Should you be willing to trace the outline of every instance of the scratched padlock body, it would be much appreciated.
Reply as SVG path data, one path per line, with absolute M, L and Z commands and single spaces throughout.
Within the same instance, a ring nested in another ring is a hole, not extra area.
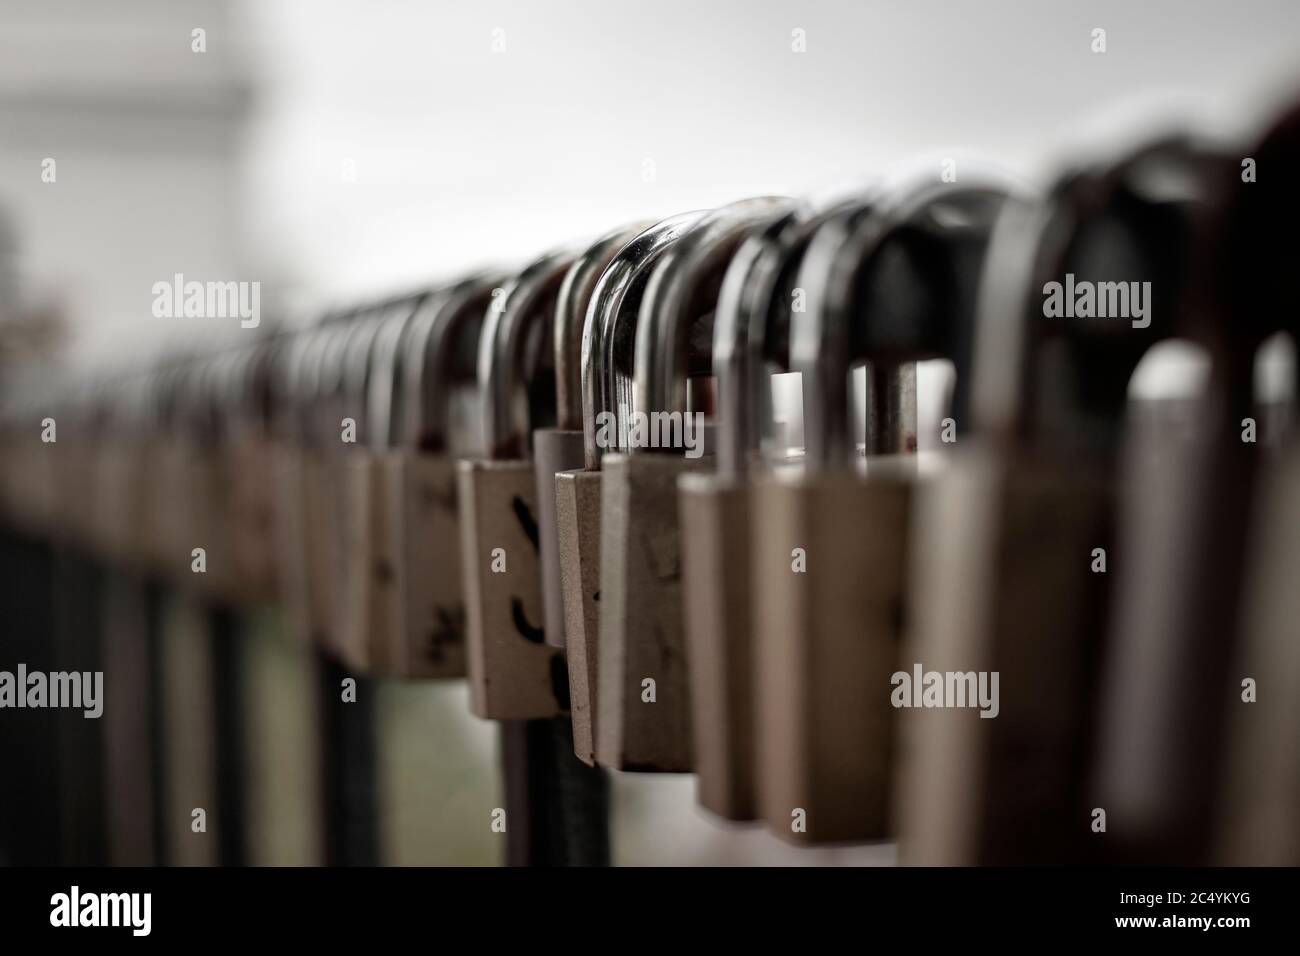
M 618 406 L 623 454 L 610 458 L 604 488 L 601 648 L 601 721 L 609 726 L 610 760 L 616 752 L 625 769 L 672 771 L 694 770 L 690 668 L 685 629 L 686 610 L 681 571 L 682 542 L 677 487 L 680 476 L 712 469 L 713 433 L 702 426 L 706 412 L 712 417 L 706 392 L 696 391 L 703 404 L 690 401 L 690 385 L 712 373 L 712 325 L 723 276 L 743 241 L 792 208 L 789 199 L 761 198 L 735 203 L 704 215 L 656 263 L 636 316 L 634 371 L 629 377 L 617 353 L 609 352 L 612 387 Z M 629 408 L 640 418 L 649 441 L 637 440 L 637 424 L 621 421 Z M 662 432 L 676 428 L 680 416 L 681 436 Z
M 559 251 L 537 259 L 506 285 L 488 307 L 479 348 L 479 384 L 483 410 L 483 445 L 486 458 L 459 462 L 458 483 L 471 707 L 475 714 L 486 719 L 514 721 L 553 717 L 569 710 L 567 669 L 561 652 L 545 643 L 538 534 L 535 470 L 529 453 L 532 432 L 554 421 L 553 321 L 556 295 L 574 254 Z
M 475 387 L 477 350 L 485 310 L 502 278 L 495 273 L 475 274 L 429 293 L 402 332 L 389 418 L 393 446 L 380 463 L 389 529 L 383 561 L 393 570 L 390 619 L 393 628 L 386 657 L 394 673 L 416 678 L 453 678 L 466 676 L 465 605 L 462 584 L 461 530 L 458 517 L 456 457 L 480 453 L 480 420 L 464 414 L 464 396 Z
M 556 427 L 536 430 L 533 436 L 533 452 L 537 476 L 538 517 L 547 643 L 564 649 L 566 625 L 560 564 L 557 519 L 556 472 L 583 469 L 585 462 L 582 393 L 582 342 L 586 314 L 597 282 L 616 254 L 651 223 L 643 223 L 623 227 L 604 235 L 578 256 L 566 273 L 559 289 L 555 309 L 554 352 L 556 395 Z M 579 684 L 571 699 L 576 713 L 587 709 L 585 643 L 580 638 L 577 650 L 578 667 L 575 674 L 571 666 L 570 685 Z M 589 724 L 588 718 L 575 716 L 575 724 Z M 574 624 L 580 628 L 585 624 L 580 620 Z
M 589 297 L 582 329 L 580 383 L 581 390 L 584 468 L 555 474 L 557 548 L 562 591 L 575 755 L 588 765 L 596 764 L 599 735 L 599 702 L 601 590 L 601 514 L 602 484 L 601 461 L 606 450 L 598 439 L 598 420 L 615 409 L 607 363 L 607 341 L 622 313 L 637 310 L 653 265 L 702 213 L 688 213 L 651 225 L 622 246 L 604 269 Z M 631 348 L 631 337 L 621 340 L 622 348 Z

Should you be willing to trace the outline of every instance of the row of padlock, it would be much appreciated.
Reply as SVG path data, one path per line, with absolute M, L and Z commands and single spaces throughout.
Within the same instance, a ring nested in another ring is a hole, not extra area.
M 756 820 L 795 843 L 901 838 L 905 860 L 926 862 L 1287 860 L 1300 859 L 1300 613 L 1285 573 L 1300 559 L 1300 459 L 1293 438 L 1265 458 L 1242 431 L 1256 413 L 1252 378 L 1259 344 L 1279 330 L 1295 335 L 1296 293 L 1285 285 L 1297 242 L 1280 228 L 1296 205 L 1300 114 L 1288 114 L 1243 154 L 1172 138 L 1064 174 L 1041 196 L 995 181 L 926 180 L 819 208 L 770 197 L 618 229 L 584 249 L 547 254 L 513 275 L 488 272 L 324 320 L 307 329 L 69 394 L 30 397 L 6 412 L 4 506 L 11 519 L 233 603 L 284 599 L 301 638 L 323 645 L 355 671 L 405 678 L 468 677 L 475 714 L 503 722 L 571 715 L 576 757 L 611 770 L 698 773 L 700 804 L 727 820 Z M 1173 337 L 1202 344 L 1212 367 L 1189 430 L 1148 423 L 1129 406 L 1129 378 L 1151 345 Z M 916 362 L 939 358 L 953 363 L 952 454 L 935 476 L 917 474 Z M 772 374 L 801 373 L 804 454 L 790 457 L 772 424 Z M 928 674 L 978 676 L 983 710 L 899 688 Z M 865 455 L 854 435 L 852 369 L 865 363 Z

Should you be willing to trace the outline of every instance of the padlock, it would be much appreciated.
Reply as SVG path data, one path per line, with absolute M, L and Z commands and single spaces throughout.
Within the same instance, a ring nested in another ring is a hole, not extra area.
M 535 473 L 530 456 L 531 432 L 554 422 L 553 320 L 558 289 L 574 255 L 561 252 L 548 254 L 530 264 L 495 295 L 485 315 L 479 350 L 478 378 L 483 410 L 483 447 L 485 458 L 458 462 L 458 483 L 471 709 L 482 719 L 518 721 L 553 717 L 568 710 L 568 676 L 562 653 L 545 643 L 542 612 Z
M 964 376 L 980 261 L 1005 191 L 993 185 L 927 183 L 898 189 L 820 224 L 799 266 L 798 287 L 805 291 L 806 318 L 790 324 L 790 367 L 801 374 L 804 398 L 805 472 L 762 477 L 754 492 L 751 521 L 769 515 L 758 527 L 755 546 L 756 688 L 759 811 L 771 831 L 794 843 L 883 839 L 892 836 L 890 813 L 895 725 L 888 688 L 898 668 L 911 498 L 916 476 L 915 361 L 939 357 L 951 359 Z M 853 362 L 866 360 L 866 461 L 859 463 L 849 439 L 849 375 Z
M 371 671 L 377 674 L 397 677 L 407 671 L 403 608 L 398 577 L 401 560 L 402 527 L 399 497 L 391 493 L 394 464 L 393 448 L 396 440 L 394 413 L 397 403 L 402 340 L 408 326 L 418 313 L 424 297 L 422 293 L 390 303 L 378 330 L 371 351 L 371 365 L 367 387 L 364 441 L 369 460 L 369 495 L 361 504 L 365 510 L 354 513 L 354 518 L 368 522 L 370 530 L 369 581 L 364 593 L 360 595 L 353 609 L 364 608 Z
M 367 333 L 362 336 L 364 343 L 353 341 L 359 327 L 367 323 L 367 312 L 352 310 L 321 328 L 320 341 L 311 359 L 312 403 L 308 411 L 306 437 L 303 459 L 307 569 L 312 631 L 325 650 L 349 669 L 364 670 L 367 663 L 365 649 L 350 641 L 344 562 L 347 554 L 348 530 L 344 525 L 345 473 L 352 440 L 356 438 L 355 400 L 346 390 L 355 374 L 349 375 L 349 349 L 368 352 Z
M 283 592 L 275 559 L 274 526 L 274 454 L 272 410 L 272 377 L 275 358 L 274 346 L 268 343 L 251 347 L 239 354 L 235 387 L 235 410 L 229 434 L 232 452 L 229 467 L 235 472 L 230 477 L 230 509 L 234 540 L 231 557 L 241 601 L 245 603 L 263 603 L 278 599 Z
M 1228 760 L 1221 766 L 1214 862 L 1231 865 L 1299 865 L 1300 856 L 1300 756 L 1294 743 L 1300 722 L 1300 643 L 1295 638 L 1300 606 L 1292 578 L 1300 556 L 1300 444 L 1295 417 L 1296 389 L 1293 378 L 1290 417 L 1279 452 L 1265 466 L 1253 507 L 1251 549 L 1239 650 L 1227 673 L 1232 687 L 1226 706 Z M 1289 175 L 1245 184 L 1235 164 L 1226 170 L 1226 209 L 1216 251 L 1223 257 L 1212 271 L 1218 281 L 1213 302 L 1236 323 L 1278 322 L 1288 334 L 1293 348 L 1300 347 L 1296 297 L 1290 273 L 1296 258 L 1296 236 L 1275 226 L 1300 209 L 1295 182 Z M 1296 169 L 1300 150 L 1300 109 L 1291 108 L 1247 154 L 1266 169 Z
M 391 379 L 375 378 L 371 398 L 372 428 L 385 433 L 388 451 L 380 457 L 381 486 L 389 528 L 381 537 L 387 552 L 378 553 L 381 561 L 391 573 L 389 628 L 380 661 L 386 674 L 424 678 L 465 677 L 465 612 L 461 581 L 460 535 L 456 494 L 456 457 L 478 454 L 481 424 L 466 396 L 474 396 L 478 342 L 485 310 L 502 278 L 497 273 L 479 273 L 423 295 L 406 324 L 393 331 L 397 351 Z
M 597 756 L 602 765 L 624 770 L 686 772 L 692 770 L 690 708 L 680 573 L 677 478 L 688 471 L 704 469 L 711 442 L 704 429 L 705 416 L 713 414 L 707 392 L 698 391 L 688 400 L 688 387 L 710 373 L 711 326 L 719 286 L 729 260 L 745 237 L 788 208 L 787 199 L 761 198 L 731 204 L 700 217 L 655 263 L 635 314 L 625 308 L 611 332 L 612 340 L 630 339 L 635 350 L 628 357 L 606 344 L 607 368 L 616 409 L 602 430 L 611 432 L 617 449 L 603 460 L 601 596 Z
M 538 516 L 546 636 L 549 645 L 565 648 L 565 625 L 556 518 L 555 476 L 557 472 L 583 468 L 584 462 L 581 383 L 581 353 L 583 328 L 587 309 L 597 282 L 616 254 L 651 223 L 640 223 L 633 226 L 620 228 L 602 237 L 581 254 L 569 268 L 560 287 L 555 308 L 555 337 L 556 427 L 536 430 L 533 435 L 533 449 L 537 486 Z
M 1042 202 L 1007 205 L 995 228 L 982 279 L 970 395 L 972 427 L 946 470 L 926 485 L 917 507 L 909 638 L 903 659 L 915 664 L 913 678 L 895 688 L 903 707 L 899 788 L 900 857 L 919 864 L 1060 863 L 1105 857 L 1116 818 L 1098 798 L 1095 761 L 1103 686 L 1099 680 L 1114 589 L 1107 575 L 1136 575 L 1131 553 L 1115 547 L 1119 462 L 1131 373 L 1149 346 L 1180 329 L 1191 236 L 1205 195 L 1205 155 L 1180 141 L 1166 141 L 1062 177 Z M 1098 315 L 1099 289 L 1109 303 Z
M 720 290 L 714 336 L 714 364 L 719 404 L 717 473 L 684 475 L 679 481 L 686 622 L 698 795 L 701 805 L 729 820 L 755 819 L 754 662 L 750 560 L 753 546 L 750 518 L 753 467 L 764 457 L 764 446 L 774 450 L 775 465 L 788 454 L 787 436 L 775 433 L 769 373 L 789 371 L 789 324 L 799 296 L 798 269 L 810 239 L 824 222 L 868 208 L 859 200 L 847 200 L 813 215 L 799 208 L 777 219 L 739 248 Z
M 760 442 L 759 414 L 768 404 L 763 393 L 770 387 L 765 360 L 778 337 L 787 342 L 786 357 L 779 366 L 783 372 L 788 364 L 788 289 L 780 288 L 781 262 L 804 248 L 813 227 L 808 210 L 800 207 L 776 217 L 742 244 L 733 256 L 719 292 L 714 332 L 713 362 L 718 402 L 716 473 L 684 474 L 678 481 L 686 642 L 692 709 L 693 750 L 699 804 L 728 820 L 754 819 L 753 666 L 749 559 L 752 543 L 749 522 L 749 468 L 756 464 Z
M 595 765 L 597 752 L 601 551 L 601 459 L 606 449 L 597 440 L 597 421 L 614 410 L 606 364 L 608 338 L 624 310 L 636 313 L 651 269 L 667 249 L 703 215 L 697 212 L 673 217 L 645 229 L 619 249 L 599 277 L 591 293 L 583 322 L 580 374 L 584 467 L 555 474 L 556 520 L 570 690 L 575 755 L 587 765 Z M 628 337 L 617 342 L 620 350 L 630 350 L 634 341 Z
M 381 512 L 385 498 L 381 493 L 377 460 L 368 431 L 371 421 L 367 407 L 375 346 L 389 316 L 387 307 L 371 307 L 354 321 L 344 348 L 341 386 L 338 392 L 338 418 L 340 425 L 340 452 L 336 460 L 338 497 L 336 520 L 340 533 L 336 538 L 336 619 L 342 632 L 338 642 L 345 662 L 358 673 L 371 671 L 372 632 L 387 630 L 385 618 L 390 605 L 379 599 L 374 586 L 385 570 L 378 559 L 384 544 L 375 537 L 385 525 Z M 391 587 L 391 574 L 384 581 L 385 588 Z M 410 304 L 396 306 L 400 312 L 410 308 Z
M 163 433 L 153 466 L 156 470 L 154 540 L 152 548 L 156 572 L 174 586 L 209 598 L 220 593 L 219 582 L 228 569 L 222 524 L 215 422 L 212 406 L 208 366 L 200 360 L 182 360 L 170 368 L 164 388 Z
M 1187 597 L 1193 618 L 1175 667 L 1181 684 L 1155 711 L 1155 728 L 1171 731 L 1166 713 L 1177 719 L 1190 699 L 1198 709 L 1184 725 L 1197 744 L 1195 751 L 1179 746 L 1186 739 L 1151 734 L 1150 743 L 1167 748 L 1164 769 L 1170 782 L 1153 797 L 1166 806 L 1175 826 L 1185 827 L 1180 854 L 1161 857 L 1225 865 L 1294 866 L 1300 863 L 1300 754 L 1296 744 L 1300 718 L 1300 641 L 1296 641 L 1298 600 L 1293 578 L 1300 551 L 1300 437 L 1296 427 L 1296 369 L 1292 367 L 1291 392 L 1276 443 L 1265 443 L 1263 408 L 1243 413 L 1259 344 L 1282 332 L 1294 348 L 1300 344 L 1300 310 L 1292 278 L 1298 241 L 1284 226 L 1300 207 L 1300 191 L 1288 175 L 1247 182 L 1239 156 L 1248 156 L 1259 169 L 1294 169 L 1300 160 L 1300 105 L 1294 101 L 1256 140 L 1221 166 L 1214 196 L 1216 214 L 1205 232 L 1195 301 L 1209 303 L 1205 318 L 1237 339 L 1218 346 L 1239 348 L 1241 389 L 1238 407 L 1222 415 L 1220 441 L 1209 453 L 1244 468 L 1235 475 L 1220 465 L 1198 504 L 1214 515 L 1211 540 L 1195 542 L 1202 553 L 1201 575 L 1186 586 L 1211 592 Z M 1236 612 L 1235 642 L 1227 640 L 1226 608 Z M 1213 795 L 1199 804 L 1187 798 L 1207 790 Z M 1224 535 L 1244 527 L 1246 540 Z M 1232 547 L 1246 548 L 1240 560 Z
M 210 603 L 228 606 L 235 602 L 238 588 L 233 558 L 235 530 L 231 524 L 229 476 L 227 467 L 228 385 L 222 353 L 214 353 L 206 356 L 189 370 L 189 389 L 184 393 L 192 397 L 189 409 L 190 452 L 189 473 L 190 486 L 184 522 L 193 542 L 188 552 L 190 574 L 183 580 Z
M 293 637 L 303 643 L 315 643 L 318 621 L 314 620 L 310 564 L 313 552 L 309 546 L 310 523 L 309 514 L 308 457 L 314 453 L 310 448 L 309 410 L 315 387 L 315 355 L 323 341 L 322 329 L 310 328 L 291 333 L 275 352 L 271 382 L 272 447 L 270 452 L 273 490 L 273 541 L 278 580 L 287 614 L 287 628 Z
M 148 412 L 148 380 L 141 375 L 119 383 L 117 399 L 106 413 L 102 434 L 106 440 L 101 443 L 96 458 L 96 470 L 90 483 L 90 493 L 94 500 L 95 530 L 95 550 L 107 564 L 138 570 L 142 569 L 145 547 L 142 538 L 147 519 L 151 481 L 143 436 L 145 419 Z

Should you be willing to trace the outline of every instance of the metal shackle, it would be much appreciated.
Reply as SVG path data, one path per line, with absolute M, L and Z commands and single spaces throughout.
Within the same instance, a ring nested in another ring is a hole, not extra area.
M 583 427 L 582 358 L 584 327 L 588 308 L 599 280 L 618 252 L 653 223 L 641 222 L 611 231 L 594 242 L 571 265 L 561 284 L 556 303 L 555 342 L 555 361 L 557 404 L 557 428 L 578 432 Z
M 1300 191 L 1292 174 L 1260 176 L 1259 181 L 1243 182 L 1242 167 L 1235 162 L 1224 162 L 1219 188 L 1218 207 L 1212 228 L 1205 230 L 1205 254 L 1198 275 L 1209 277 L 1207 298 L 1217 318 L 1216 325 L 1258 343 L 1279 331 L 1289 333 L 1293 347 L 1300 348 L 1300 306 L 1291 274 L 1300 258 L 1300 243 L 1287 218 L 1300 210 Z M 1251 157 L 1259 170 L 1294 170 L 1300 168 L 1300 105 L 1296 105 L 1269 126 L 1242 155 Z M 1293 396 L 1300 396 L 1300 361 L 1294 364 Z
M 981 282 L 971 401 L 975 428 L 999 442 L 1050 440 L 1100 452 L 1116 448 L 1123 426 L 1130 377 L 1146 351 L 1157 341 L 1179 335 L 1200 335 L 1190 317 L 1196 310 L 1188 295 L 1195 245 L 1209 213 L 1212 181 L 1222 159 L 1203 145 L 1175 136 L 1136 149 L 1110 162 L 1063 175 L 1040 202 L 1007 204 L 996 223 Z M 1150 291 L 1143 318 L 1047 315 L 1051 283 L 1061 286 L 1063 303 L 1078 272 L 1080 281 L 1110 288 L 1136 284 Z M 1244 372 L 1226 351 L 1219 351 L 1212 373 L 1239 394 Z
M 775 197 L 762 197 L 731 203 L 704 216 L 664 254 L 649 278 L 637 317 L 634 359 L 635 408 L 642 413 L 687 411 L 689 376 L 712 373 L 713 324 L 715 320 L 720 287 L 734 253 L 749 235 L 790 211 L 794 201 Z
M 827 326 L 822 311 L 827 289 L 838 254 L 857 224 L 876 212 L 879 200 L 873 195 L 865 195 L 845 202 L 817 217 L 802 231 L 802 241 L 787 257 L 789 278 L 782 285 L 783 300 L 772 302 L 773 311 L 783 310 L 788 317 L 784 325 L 788 336 L 789 370 L 800 373 L 801 383 L 805 461 L 812 470 L 849 463 L 852 449 L 848 425 L 849 397 L 847 335 L 836 326 Z M 900 394 L 911 386 L 895 377 L 880 384 L 878 390 L 889 388 Z M 823 341 L 828 335 L 838 339 L 838 352 Z M 768 336 L 779 331 L 769 315 Z M 796 296 L 802 296 L 802 312 L 795 311 Z M 825 366 L 828 359 L 840 368 L 828 372 Z
M 513 278 L 488 308 L 479 345 L 478 377 L 483 405 L 484 454 L 493 459 L 529 458 L 534 429 L 554 422 L 554 328 L 555 304 L 564 276 L 575 257 L 570 251 L 557 251 L 540 257 Z
M 368 447 L 378 450 L 388 450 L 397 443 L 400 424 L 397 420 L 402 372 L 402 343 L 407 330 L 428 293 L 423 290 L 392 300 L 386 305 L 372 344 L 370 368 L 366 399 Z
M 718 397 L 717 462 L 719 474 L 735 478 L 746 473 L 759 454 L 765 422 L 771 410 L 770 366 L 788 372 L 790 308 L 787 299 L 795 268 L 811 234 L 827 213 L 816 214 L 801 206 L 777 217 L 745 240 L 733 256 L 719 292 L 713 338 L 713 369 Z
M 475 453 L 480 437 L 476 432 L 469 441 L 459 442 L 452 433 L 452 403 L 457 387 L 476 387 L 479 338 L 487 306 L 505 276 L 496 272 L 477 272 L 446 286 L 437 288 L 421 302 L 404 333 L 401 348 L 401 396 L 396 414 L 399 443 L 404 447 L 429 452 Z
M 1008 185 L 987 179 L 945 184 L 929 178 L 899 191 L 893 199 L 854 222 L 826 265 L 825 278 L 809 296 L 809 321 L 797 324 L 792 334 L 792 364 L 805 374 L 805 391 L 814 407 L 807 415 L 814 425 L 807 430 L 810 468 L 848 451 L 839 438 L 846 436 L 847 380 L 853 361 L 869 360 L 867 422 L 872 451 L 915 451 L 915 436 L 899 434 L 906 427 L 893 416 L 914 416 L 914 409 L 894 407 L 893 370 L 907 363 L 936 358 L 950 359 L 958 375 L 952 407 L 959 430 L 967 430 L 979 281 L 992 230 L 1011 193 Z M 900 446 L 888 444 L 901 437 Z
M 598 471 L 603 451 L 598 442 L 598 422 L 604 417 L 616 413 L 620 394 L 625 403 L 630 402 L 635 338 L 632 327 L 651 269 L 668 248 L 705 215 L 705 211 L 694 211 L 667 218 L 644 230 L 621 248 L 601 275 L 591 296 L 583 326 L 581 367 L 585 469 Z

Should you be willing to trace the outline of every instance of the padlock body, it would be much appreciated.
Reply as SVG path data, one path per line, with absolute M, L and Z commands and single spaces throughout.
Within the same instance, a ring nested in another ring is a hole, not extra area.
M 380 561 L 391 573 L 390 585 L 382 590 L 390 607 L 386 632 L 378 638 L 384 646 L 381 669 L 385 673 L 420 678 L 457 678 L 466 676 L 465 635 L 465 607 L 462 589 L 461 539 L 458 518 L 456 464 L 450 457 L 401 451 L 382 457 L 380 467 L 387 504 L 383 510 L 384 529 L 379 536 Z
M 995 707 L 915 706 L 898 710 L 901 763 L 898 785 L 900 859 L 912 865 L 957 865 L 1079 862 L 1088 852 L 1093 788 L 1087 771 L 1095 722 L 1096 676 L 1107 615 L 1108 577 L 1096 570 L 1095 548 L 1111 553 L 1112 483 L 1103 463 L 1023 452 L 1012 456 L 975 445 L 956 454 L 949 467 L 924 483 L 918 495 L 908 639 L 903 654 L 903 671 L 920 664 L 925 672 L 955 674 L 998 675 Z
M 595 765 L 598 734 L 599 631 L 601 572 L 601 472 L 578 470 L 557 472 L 555 479 L 557 539 L 566 635 L 566 645 L 575 754 L 586 764 Z
M 383 592 L 391 583 L 382 561 L 382 509 L 384 500 L 377 461 L 368 451 L 358 450 L 340 457 L 338 476 L 341 484 L 341 535 L 338 566 L 340 588 L 335 592 L 339 601 L 337 618 L 341 631 L 339 643 L 343 659 L 356 673 L 368 673 L 372 668 L 372 653 L 375 648 L 374 635 L 385 632 L 388 606 L 382 601 Z
M 671 454 L 607 454 L 603 460 L 600 636 L 598 694 L 599 717 L 598 760 L 608 768 L 633 771 L 688 772 L 693 769 L 690 709 L 681 575 L 677 478 L 684 473 L 709 466 Z
M 290 634 L 301 643 L 310 643 L 314 640 L 311 598 L 311 580 L 308 545 L 309 497 L 306 458 L 308 453 L 295 443 L 277 439 L 271 448 L 273 499 L 273 544 L 279 584 L 285 607 L 287 628 Z
M 568 710 L 568 672 L 561 652 L 545 643 L 538 544 L 535 472 L 531 460 L 494 461 L 476 460 L 458 463 L 458 490 L 467 630 L 467 656 L 471 709 L 480 717 L 497 720 L 550 718 Z
M 229 531 L 232 598 L 238 604 L 245 607 L 271 602 L 280 596 L 274 524 L 275 484 L 273 473 L 273 447 L 262 428 L 236 423 L 227 437 L 224 448 L 225 477 L 223 482 L 227 507 L 225 522 Z
M 750 559 L 752 550 L 749 485 L 710 474 L 689 474 L 679 479 L 679 496 L 687 657 L 691 685 L 693 748 L 700 805 L 728 820 L 751 820 L 756 818 L 753 659 L 753 621 L 751 613 Z
M 533 435 L 533 452 L 537 486 L 538 518 L 546 633 L 548 644 L 561 648 L 565 647 L 566 632 L 560 567 L 556 512 L 555 476 L 556 472 L 582 468 L 584 458 L 583 435 L 581 431 L 551 429 L 537 429 Z
M 1300 866 L 1300 746 L 1300 642 L 1297 637 L 1300 614 L 1300 590 L 1295 585 L 1295 569 L 1300 566 L 1300 448 L 1291 446 L 1267 466 L 1260 485 L 1251 526 L 1253 550 L 1246 569 L 1248 585 L 1238 653 L 1226 679 L 1226 760 L 1219 784 L 1213 861 L 1221 865 Z
M 890 836 L 889 811 L 894 722 L 890 699 L 891 677 L 898 667 L 911 481 L 902 476 L 868 479 L 848 472 L 822 475 L 773 475 L 756 482 L 752 501 L 754 618 L 756 624 L 758 779 L 759 812 L 772 833 L 794 843 L 881 840 Z

